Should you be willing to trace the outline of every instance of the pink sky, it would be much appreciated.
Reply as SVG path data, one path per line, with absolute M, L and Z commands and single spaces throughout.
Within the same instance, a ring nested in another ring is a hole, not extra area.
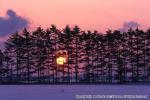
M 150 0 L 0 0 L 0 16 L 5 16 L 6 10 L 10 9 L 14 10 L 17 14 L 23 16 L 27 18 L 32 22 L 32 26 L 35 27 L 39 25 L 46 27 L 50 26 L 50 24 L 54 24 L 61 28 L 67 24 L 71 25 L 72 26 L 77 24 L 78 25 L 84 30 L 89 29 L 93 30 L 95 29 L 99 31 L 103 32 L 109 28 L 114 29 L 116 29 L 121 28 L 124 22 L 134 21 L 139 23 L 140 24 L 142 28 L 148 28 L 150 25 L 150 8 L 149 3 L 150 5 Z

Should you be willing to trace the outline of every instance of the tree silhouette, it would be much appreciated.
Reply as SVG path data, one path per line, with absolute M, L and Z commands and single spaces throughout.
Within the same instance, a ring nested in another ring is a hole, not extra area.
M 86 84 L 103 83 L 127 83 L 131 82 L 135 83 L 140 82 L 149 82 L 150 80 L 150 44 L 150 30 L 145 31 L 138 29 L 134 30 L 130 29 L 126 32 L 121 32 L 117 30 L 114 31 L 108 30 L 105 35 L 96 31 L 82 31 L 79 26 L 75 26 L 72 28 L 68 25 L 61 30 L 54 25 L 50 25 L 52 26 L 46 29 L 46 30 L 41 27 L 39 27 L 35 30 L 31 32 L 25 29 L 21 32 L 17 32 L 11 35 L 5 43 L 5 48 L 3 52 L 0 49 L 0 82 L 3 83 L 17 84 L 15 83 L 24 84 L 32 84 L 37 83 L 44 84 L 42 83 L 56 84 L 60 83 L 71 84 L 75 83 L 78 84 L 82 83 Z M 56 64 L 57 52 L 62 51 L 66 50 L 68 59 L 66 63 L 62 65 Z

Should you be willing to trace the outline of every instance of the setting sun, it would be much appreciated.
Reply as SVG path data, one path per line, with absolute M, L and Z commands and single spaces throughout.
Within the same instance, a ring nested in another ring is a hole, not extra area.
M 57 64 L 62 65 L 65 63 L 66 63 L 66 58 L 64 57 L 58 57 L 57 60 Z

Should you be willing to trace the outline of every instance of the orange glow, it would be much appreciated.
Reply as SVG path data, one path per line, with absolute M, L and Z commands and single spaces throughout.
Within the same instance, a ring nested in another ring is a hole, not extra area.
M 66 58 L 64 57 L 58 57 L 56 61 L 57 61 L 57 64 L 61 65 L 65 65 L 63 64 L 66 63 Z
M 150 23 L 150 8 L 149 3 L 150 5 L 150 0 L 8 0 L 0 0 L 0 16 L 5 16 L 5 11 L 6 13 L 7 9 L 11 9 L 15 11 L 18 15 L 29 18 L 32 21 L 31 26 L 35 27 L 40 25 L 46 28 L 50 26 L 52 24 L 54 24 L 58 26 L 58 28 L 64 28 L 65 25 L 68 24 L 72 26 L 74 25 L 78 25 L 84 30 L 95 30 L 95 29 L 101 32 L 105 32 L 108 29 L 117 29 L 121 27 L 124 22 L 132 21 L 136 21 L 140 23 L 141 23 L 141 27 L 149 27 Z

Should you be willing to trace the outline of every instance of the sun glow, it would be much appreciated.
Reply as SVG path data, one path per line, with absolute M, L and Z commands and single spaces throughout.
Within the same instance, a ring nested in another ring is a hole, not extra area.
M 66 58 L 64 57 L 58 57 L 57 60 L 57 64 L 61 65 L 65 65 L 63 64 L 66 63 Z

